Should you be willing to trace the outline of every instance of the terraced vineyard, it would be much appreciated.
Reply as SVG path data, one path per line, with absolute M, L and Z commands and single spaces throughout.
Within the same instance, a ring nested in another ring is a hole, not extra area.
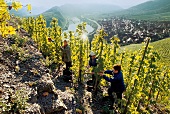
M 165 39 L 151 43 L 150 45 L 153 46 L 154 50 L 158 51 L 159 54 L 161 59 L 160 58 L 160 62 L 162 62 L 166 64 L 166 65 L 170 67 L 170 38 L 166 38 L 168 39 Z M 121 50 L 125 50 L 124 49 L 128 51 L 129 49 L 130 51 L 128 52 L 133 52 L 133 51 L 141 49 L 141 47 L 145 45 L 146 44 L 134 44 L 130 45 L 121 47 Z
M 91 43 L 85 35 L 87 31 L 86 26 L 87 24 L 83 22 L 77 26 L 76 31 L 63 32 L 62 28 L 58 25 L 58 19 L 54 18 L 52 19 L 50 27 L 45 26 L 47 22 L 43 15 L 41 15 L 35 18 L 31 17 L 27 18 L 17 18 L 9 15 L 8 10 L 14 9 L 17 10 L 21 8 L 22 3 L 13 1 L 11 6 L 8 6 L 4 0 L 1 0 L 0 13 L 0 96 L 0 114 L 170 114 L 170 70 L 160 63 L 163 62 L 169 66 L 169 38 L 156 42 L 150 44 L 150 38 L 146 38 L 146 43 L 144 44 L 121 47 L 121 50 L 127 48 L 126 53 L 118 53 L 120 39 L 116 36 L 112 36 L 109 44 L 105 38 L 108 35 L 104 29 L 98 30 L 94 36 L 94 37 Z M 120 72 L 113 72 L 111 75 L 110 81 L 120 88 L 120 78 L 124 77 L 121 81 L 122 83 L 123 80 L 126 86 L 126 91 L 115 89 L 113 89 L 111 84 L 111 91 L 112 89 L 117 93 L 123 93 L 122 99 L 115 95 L 110 99 L 107 91 L 110 85 L 103 79 L 104 71 L 108 69 L 113 69 L 114 64 L 121 64 L 123 76 L 119 76 Z M 62 54 L 67 57 L 68 50 L 63 45 L 63 40 L 68 41 L 71 52 L 71 61 L 72 65 L 70 70 L 64 69 L 65 65 Z M 89 69 L 89 55 L 92 50 L 97 57 L 97 66 Z M 31 8 L 30 3 L 27 7 L 29 11 Z M 153 45 L 153 49 L 149 46 L 149 45 Z M 162 61 L 157 61 L 160 57 Z M 92 80 L 93 76 L 95 77 L 94 81 Z M 91 84 L 87 82 L 95 82 Z M 114 74 L 118 75 L 116 78 Z M 11 21 L 15 19 L 17 21 Z

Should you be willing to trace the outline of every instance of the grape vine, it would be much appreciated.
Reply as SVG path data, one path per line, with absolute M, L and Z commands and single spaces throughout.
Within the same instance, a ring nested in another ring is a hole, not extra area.
M 97 93 L 98 87 L 103 86 L 106 84 L 98 75 L 98 72 L 103 71 L 101 70 L 112 69 L 113 64 L 121 64 L 123 68 L 124 79 L 126 84 L 126 90 L 124 93 L 124 98 L 122 102 L 124 106 L 119 111 L 122 113 L 150 113 L 151 107 L 149 106 L 156 106 L 159 104 L 164 104 L 165 108 L 170 109 L 170 75 L 170 70 L 165 66 L 157 62 L 160 58 L 158 54 L 149 44 L 151 39 L 149 37 L 145 47 L 131 53 L 126 52 L 128 51 L 121 52 L 118 44 L 120 40 L 115 35 L 110 39 L 112 43 L 109 43 L 104 39 L 107 34 L 103 29 L 99 30 L 92 40 L 91 45 L 87 37 L 85 40 L 83 37 L 86 32 L 86 23 L 82 23 L 78 25 L 76 31 L 63 32 L 61 27 L 58 24 L 58 20 L 55 18 L 52 19 L 50 27 L 46 28 L 46 19 L 41 15 L 35 18 L 34 17 L 22 18 L 21 27 L 26 30 L 37 45 L 37 47 L 44 57 L 51 62 L 48 66 L 52 65 L 54 62 L 59 68 L 62 63 L 60 47 L 63 45 L 62 42 L 63 39 L 69 39 L 69 43 L 71 48 L 72 54 L 72 65 L 71 69 L 74 73 L 75 78 L 76 82 L 84 83 L 84 75 L 89 58 L 88 57 L 90 50 L 90 46 L 91 46 L 91 50 L 95 52 L 98 57 L 98 61 L 99 63 L 97 67 L 94 71 L 97 79 L 95 83 L 94 92 Z M 17 10 L 23 7 L 20 2 L 12 2 L 12 5 L 8 6 L 4 0 L 0 0 L 0 35 L 3 37 L 7 37 L 8 35 L 15 34 L 15 28 L 7 24 L 10 19 L 10 15 L 8 10 L 14 9 Z M 31 5 L 27 5 L 29 11 L 31 9 Z M 97 84 L 99 80 L 100 84 Z
M 105 84 L 107 83 L 98 76 L 98 72 L 103 71 L 101 70 L 112 69 L 113 64 L 121 64 L 123 67 L 124 81 L 125 79 L 126 86 L 125 99 L 121 101 L 125 107 L 120 109 L 121 113 L 131 113 L 135 112 L 144 113 L 149 113 L 149 106 L 155 106 L 159 103 L 167 102 L 165 103 L 169 104 L 170 102 L 168 101 L 169 97 L 169 89 L 170 85 L 168 82 L 170 79 L 169 71 L 160 64 L 157 62 L 160 58 L 157 52 L 153 50 L 151 46 L 149 46 L 150 38 L 147 39 L 146 46 L 134 52 L 130 53 L 126 51 L 119 51 L 120 47 L 118 43 L 119 43 L 120 39 L 116 36 L 111 37 L 111 44 L 106 41 L 104 37 L 108 34 L 102 29 L 95 34 L 93 39 L 91 43 L 91 50 L 95 52 L 98 58 L 99 65 L 95 68 L 94 72 L 97 79 L 95 83 L 94 92 L 97 94 L 98 87 L 107 85 Z M 61 28 L 57 25 L 57 19 L 53 19 L 50 29 L 45 27 L 45 19 L 41 16 L 31 22 L 37 23 L 41 24 L 35 24 L 30 27 L 34 27 L 34 29 L 28 29 L 28 31 L 33 31 L 32 38 L 36 41 L 38 46 L 42 53 L 49 57 L 53 61 L 60 62 L 60 50 L 58 50 L 61 45 L 62 39 L 65 38 L 70 40 L 70 45 L 72 52 L 72 59 L 73 65 L 71 69 L 74 73 L 76 78 L 75 78 L 77 82 L 83 82 L 84 80 L 83 74 L 85 73 L 86 67 L 88 64 L 88 55 L 90 51 L 90 44 L 87 38 L 85 41 L 82 37 L 86 30 L 86 23 L 78 24 L 76 32 L 71 31 L 68 33 L 62 32 Z M 35 32 L 36 28 L 37 28 L 43 32 Z M 24 27 L 31 26 L 26 24 L 26 26 Z M 50 42 L 48 42 L 49 38 L 50 36 Z

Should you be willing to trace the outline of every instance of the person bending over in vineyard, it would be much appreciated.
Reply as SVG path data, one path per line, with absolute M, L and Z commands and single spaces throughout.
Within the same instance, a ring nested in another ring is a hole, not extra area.
M 69 45 L 68 44 L 68 40 L 66 39 L 64 40 L 64 44 L 61 48 L 62 52 L 62 60 L 66 65 L 66 69 L 65 69 L 63 74 L 68 75 L 70 75 L 69 71 L 70 73 L 70 68 L 72 65 L 71 54 L 71 50 Z
M 122 99 L 122 95 L 125 90 L 125 86 L 122 72 L 121 71 L 121 65 L 114 65 L 113 68 L 113 70 L 107 70 L 103 72 L 99 73 L 106 81 L 111 82 L 111 86 L 108 90 L 109 98 L 111 99 L 112 103 L 111 107 L 109 108 L 113 108 L 114 99 L 112 93 L 115 92 L 118 100 L 121 100 Z M 110 78 L 104 75 L 104 73 L 112 75 L 112 77 Z M 118 106 L 121 107 L 121 103 L 118 103 Z
M 89 66 L 87 67 L 93 67 L 92 71 L 93 73 L 96 66 L 97 68 L 97 59 L 96 54 L 92 51 L 91 51 L 89 56 L 90 58 L 89 62 Z M 95 83 L 95 79 L 96 79 L 94 74 L 92 74 L 93 87 Z

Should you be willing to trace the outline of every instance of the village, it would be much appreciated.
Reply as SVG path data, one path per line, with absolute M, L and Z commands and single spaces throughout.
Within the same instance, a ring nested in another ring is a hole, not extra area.
M 155 41 L 166 38 L 170 36 L 170 22 L 157 22 L 141 20 L 130 19 L 120 18 L 112 18 L 108 19 L 104 19 L 100 20 L 97 21 L 105 31 L 105 32 L 109 35 L 104 38 L 108 41 L 110 41 L 111 36 L 117 35 L 120 39 L 120 45 L 126 45 L 135 43 L 139 43 L 143 42 L 146 37 L 151 37 L 153 43 L 153 41 Z

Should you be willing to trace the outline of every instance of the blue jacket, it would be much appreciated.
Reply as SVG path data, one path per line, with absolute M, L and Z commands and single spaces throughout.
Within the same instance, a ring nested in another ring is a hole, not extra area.
M 106 81 L 111 82 L 111 88 L 112 88 L 114 92 L 121 92 L 125 91 L 125 86 L 122 72 L 121 71 L 117 73 L 113 73 L 113 70 L 108 70 L 104 72 L 104 73 L 112 75 L 112 77 L 110 78 L 104 75 L 103 77 Z

